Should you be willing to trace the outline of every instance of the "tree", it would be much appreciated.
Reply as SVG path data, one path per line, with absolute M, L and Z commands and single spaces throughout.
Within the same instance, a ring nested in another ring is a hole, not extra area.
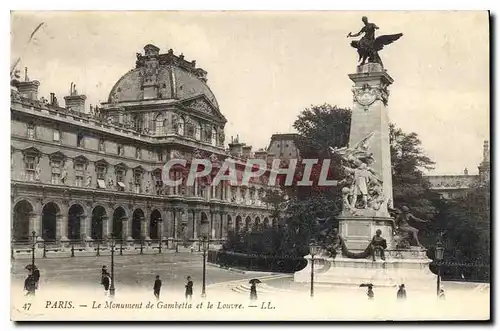
M 435 215 L 437 211 L 433 204 L 434 200 L 438 199 L 438 195 L 430 190 L 430 184 L 424 175 L 424 170 L 431 170 L 434 162 L 427 157 L 423 152 L 421 146 L 421 142 L 416 133 L 405 133 L 400 129 L 395 127 L 394 124 L 390 124 L 390 143 L 392 171 L 393 197 L 394 206 L 406 206 L 410 208 L 412 212 L 426 218 L 431 218 Z
M 439 211 L 434 226 L 433 233 L 443 232 L 445 251 L 445 259 L 460 262 L 471 262 L 489 264 L 491 244 L 490 239 L 490 186 L 488 182 L 471 189 L 461 198 L 450 200 L 443 199 L 436 203 L 436 207 Z

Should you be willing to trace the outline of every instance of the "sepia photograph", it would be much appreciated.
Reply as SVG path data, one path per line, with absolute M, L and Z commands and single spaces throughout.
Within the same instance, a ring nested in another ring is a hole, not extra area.
M 490 12 L 484 11 L 11 11 L 10 16 L 10 310 L 11 321 L 351 321 L 491 321 L 490 107 Z

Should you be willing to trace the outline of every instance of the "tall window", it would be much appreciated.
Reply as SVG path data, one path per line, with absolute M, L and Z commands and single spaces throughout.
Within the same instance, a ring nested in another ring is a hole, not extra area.
M 26 180 L 30 180 L 31 181 L 35 180 L 36 157 L 33 155 L 26 155 L 25 158 L 25 170 Z
M 158 150 L 157 153 L 158 162 L 159 161 L 163 161 L 163 152 L 162 150 Z
M 84 137 L 83 133 L 78 133 L 77 136 L 77 147 L 83 147 Z
M 217 144 L 217 131 L 215 127 L 213 127 L 211 133 L 211 144 L 214 146 L 218 145 Z
M 33 124 L 28 124 L 27 129 L 27 137 L 30 139 L 34 139 L 35 137 L 35 125 Z
M 164 116 L 161 114 L 160 114 L 156 117 L 155 122 L 155 134 L 158 135 L 163 135 L 165 132 L 165 126 L 164 128 L 165 121 Z
M 184 136 L 185 132 L 184 134 L 185 123 L 184 119 L 182 117 L 178 117 L 177 126 L 177 134 L 183 136 Z
M 157 195 L 161 195 L 162 194 L 163 186 L 163 182 L 161 176 L 161 170 L 157 170 L 153 172 L 153 177 L 155 185 L 155 191 Z
M 53 141 L 56 142 L 60 142 L 60 130 L 56 128 L 56 129 L 53 130 Z
M 103 139 L 99 139 L 98 151 L 103 152 L 105 151 L 105 140 Z
M 84 183 L 84 172 L 85 166 L 83 162 L 76 162 L 74 166 L 75 170 L 75 186 L 82 187 L 83 187 Z
M 99 165 L 96 167 L 96 171 L 97 179 L 103 180 L 105 179 L 106 167 L 103 165 Z
M 199 123 L 195 123 L 195 139 L 197 140 L 201 140 L 201 134 L 202 128 L 200 124 Z
M 142 176 L 142 172 L 137 170 L 135 171 L 134 172 L 134 192 L 137 193 L 141 193 L 142 189 L 141 188 Z
M 57 159 L 55 160 L 51 160 L 51 167 L 52 171 L 51 182 L 53 184 L 60 184 L 61 176 L 62 161 Z
M 115 169 L 116 179 L 117 186 L 119 191 L 124 191 L 125 187 L 125 183 L 124 185 L 125 179 L 125 169 L 119 168 Z

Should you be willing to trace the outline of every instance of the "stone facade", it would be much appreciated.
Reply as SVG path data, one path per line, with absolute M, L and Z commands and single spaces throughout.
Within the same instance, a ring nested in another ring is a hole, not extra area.
M 216 187 L 196 182 L 194 186 L 167 187 L 162 183 L 162 168 L 169 159 L 182 157 L 189 161 L 194 157 L 216 156 L 220 161 L 232 156 L 224 150 L 224 127 L 226 120 L 219 110 L 217 102 L 206 84 L 206 72 L 171 52 L 162 55 L 154 45 L 146 45 L 144 55 L 138 54 L 137 68 L 125 74 L 112 89 L 108 102 L 89 110 L 85 106 L 85 96 L 78 94 L 73 84 L 64 108 L 59 106 L 56 96 L 51 93 L 50 100 L 37 97 L 38 81 L 12 79 L 11 122 L 11 189 L 12 209 L 11 218 L 12 240 L 18 243 L 27 242 L 33 230 L 39 239 L 58 244 L 68 240 L 92 241 L 105 239 L 112 235 L 131 242 L 140 239 L 174 239 L 195 240 L 205 234 L 215 240 L 224 238 L 230 230 L 240 230 L 255 224 L 270 224 L 268 207 L 261 200 L 265 188 L 262 183 L 250 183 L 249 187 L 233 186 L 224 181 Z M 244 169 L 244 159 L 233 157 L 239 170 Z M 183 175 L 176 169 L 169 174 L 172 179 Z
M 470 188 L 477 186 L 490 181 L 490 157 L 489 142 L 484 140 L 483 149 L 483 159 L 478 167 L 479 173 L 478 175 L 469 175 L 468 168 L 464 169 L 464 173 L 460 175 L 432 175 L 426 176 L 430 184 L 430 189 L 437 192 L 445 199 L 451 199 L 463 197 Z

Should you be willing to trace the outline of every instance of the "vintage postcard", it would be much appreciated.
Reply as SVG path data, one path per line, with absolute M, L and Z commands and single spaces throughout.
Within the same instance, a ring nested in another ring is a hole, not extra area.
M 11 13 L 10 117 L 11 121 L 11 320 L 19 321 L 265 321 L 490 320 L 490 76 L 489 13 L 485 11 L 371 12 L 324 11 L 292 12 L 153 11 L 133 12 L 39 12 L 15 11 Z

